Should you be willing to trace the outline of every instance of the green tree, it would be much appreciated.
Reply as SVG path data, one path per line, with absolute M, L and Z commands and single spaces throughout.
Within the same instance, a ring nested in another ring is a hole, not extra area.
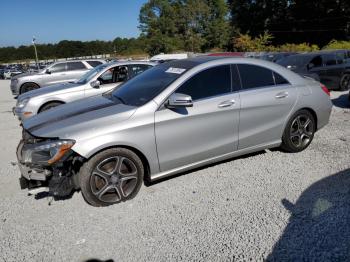
M 151 0 L 144 4 L 141 9 L 139 16 L 139 21 L 140 23 L 139 28 L 146 39 L 147 50 L 151 55 L 156 54 L 162 52 L 170 52 L 178 48 L 177 41 L 173 41 L 176 34 L 176 25 L 175 23 L 176 19 L 173 5 L 173 1 L 161 0 Z
M 156 54 L 160 52 L 171 52 L 177 50 L 182 50 L 196 52 L 206 51 L 213 48 L 222 48 L 226 47 L 229 41 L 229 22 L 227 18 L 228 10 L 225 0 L 149 0 L 141 9 L 139 18 L 141 31 L 146 40 L 147 49 L 150 54 Z

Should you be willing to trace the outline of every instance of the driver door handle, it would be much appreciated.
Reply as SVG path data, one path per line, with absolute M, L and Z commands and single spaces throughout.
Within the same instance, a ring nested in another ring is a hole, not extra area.
M 229 101 L 225 101 L 219 104 L 218 107 L 220 108 L 224 108 L 229 107 L 235 104 L 235 100 L 227 100 Z
M 289 93 L 288 95 L 288 92 L 281 92 L 277 94 L 276 94 L 275 98 L 278 99 L 280 99 L 288 97 Z

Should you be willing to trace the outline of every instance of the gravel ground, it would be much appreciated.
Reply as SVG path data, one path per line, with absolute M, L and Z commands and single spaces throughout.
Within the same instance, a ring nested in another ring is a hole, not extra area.
M 75 193 L 71 199 L 49 203 L 47 198 L 37 199 L 20 190 L 18 185 L 19 169 L 11 163 L 16 161 L 15 149 L 20 137 L 19 123 L 11 113 L 11 109 L 15 102 L 9 92 L 9 81 L 0 81 L 0 162 L 0 261 L 83 261 L 91 259 L 122 261 L 178 261 L 182 260 L 235 261 L 287 260 L 292 261 L 350 261 L 350 110 L 345 93 L 333 93 L 334 107 L 330 124 L 318 133 L 309 149 L 299 154 L 288 154 L 275 150 L 258 153 L 208 167 L 149 186 L 143 186 L 138 196 L 132 201 L 105 208 L 93 208 L 85 203 L 80 193 Z

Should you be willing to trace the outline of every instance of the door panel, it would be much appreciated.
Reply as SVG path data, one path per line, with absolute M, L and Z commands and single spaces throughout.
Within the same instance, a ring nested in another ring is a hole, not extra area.
M 66 63 L 58 63 L 49 68 L 51 72 L 51 74 L 49 74 L 45 75 L 45 85 L 50 85 L 65 82 L 64 80 L 67 78 L 67 74 L 66 70 L 67 66 Z
M 56 73 L 51 73 L 50 78 L 49 76 L 47 84 L 49 85 L 56 84 L 60 83 L 67 82 L 67 72 L 56 72 L 58 73 L 54 72 Z
M 239 149 L 249 148 L 250 147 L 272 142 L 281 139 L 283 131 L 284 124 L 296 101 L 297 97 L 297 93 L 296 88 L 290 85 L 283 85 L 279 86 L 264 87 L 250 90 L 241 91 L 240 95 L 241 99 L 240 125 L 239 130 Z
M 239 119 L 240 101 L 238 92 L 217 97 L 201 100 L 194 103 L 193 107 L 189 108 L 173 109 L 163 108 L 155 113 L 155 133 L 160 167 L 161 171 L 166 171 L 178 167 L 232 152 L 237 149 L 238 141 L 238 131 Z M 235 102 L 228 105 L 229 101 Z

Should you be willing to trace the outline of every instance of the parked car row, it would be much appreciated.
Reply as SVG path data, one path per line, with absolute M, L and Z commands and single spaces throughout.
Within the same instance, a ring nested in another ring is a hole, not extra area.
M 14 110 L 15 114 L 22 120 L 60 105 L 84 98 L 93 96 L 107 92 L 151 67 L 155 65 L 155 63 L 147 62 L 132 61 L 128 62 L 121 62 L 105 64 L 102 64 L 87 72 L 78 80 L 73 82 L 67 82 L 46 87 L 27 92 L 19 96 L 17 100 L 17 104 Z
M 32 90 L 19 96 L 15 112 L 22 119 L 23 135 L 17 149 L 18 164 L 21 171 L 20 185 L 22 189 L 48 190 L 55 197 L 65 197 L 80 189 L 85 200 L 93 206 L 105 206 L 129 200 L 136 196 L 144 180 L 154 181 L 208 164 L 268 148 L 280 147 L 289 152 L 299 152 L 305 150 L 313 140 L 314 134 L 328 123 L 332 106 L 327 88 L 315 80 L 303 77 L 277 64 L 261 60 L 215 56 L 203 56 L 157 64 L 149 62 L 130 62 L 103 64 L 88 72 L 79 81 Z M 11 89 L 20 94 L 20 86 L 12 83 Z M 58 101 L 65 104 L 57 106 Z
M 15 76 L 23 73 L 23 71 L 19 69 L 15 68 L 3 68 L 1 69 L 0 70 L 0 79 L 10 79 Z

